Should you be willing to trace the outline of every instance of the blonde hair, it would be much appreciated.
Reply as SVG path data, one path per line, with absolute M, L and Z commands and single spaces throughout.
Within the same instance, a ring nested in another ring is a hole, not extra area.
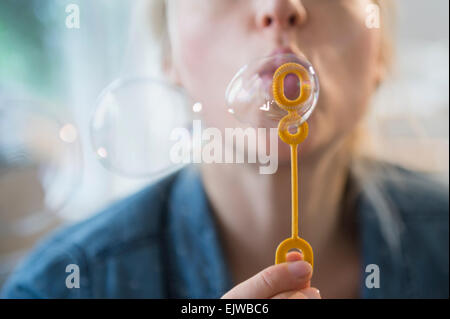
M 395 3 L 391 0 L 374 0 L 374 3 L 378 5 L 380 9 L 381 17 L 381 24 L 380 26 L 382 35 L 381 40 L 381 57 L 382 61 L 388 70 L 389 70 L 393 63 L 394 54 L 395 50 L 394 41 L 394 34 L 396 18 L 396 8 Z

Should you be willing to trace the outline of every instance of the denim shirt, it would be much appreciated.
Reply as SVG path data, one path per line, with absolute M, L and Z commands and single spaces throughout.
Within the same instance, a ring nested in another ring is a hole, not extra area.
M 123 200 L 87 220 L 59 231 L 41 243 L 10 277 L 3 288 L 1 296 L 5 298 L 217 298 L 233 287 L 215 222 L 198 172 L 191 168 L 186 168 L 165 178 L 134 195 Z M 448 298 L 448 208 L 448 188 L 442 187 L 423 176 L 400 168 L 395 168 L 401 178 L 401 184 L 386 177 L 382 186 L 399 213 L 398 217 L 401 223 L 399 252 L 393 253 L 382 227 L 382 220 L 376 212 L 377 206 L 363 194 L 357 198 L 357 211 L 362 261 L 360 295 L 364 298 Z M 365 265 L 376 264 L 380 270 L 379 288 L 369 288 L 366 284 L 367 275 Z M 79 270 L 79 288 L 67 288 L 66 279 L 75 273 L 65 268 L 72 264 L 77 265 Z

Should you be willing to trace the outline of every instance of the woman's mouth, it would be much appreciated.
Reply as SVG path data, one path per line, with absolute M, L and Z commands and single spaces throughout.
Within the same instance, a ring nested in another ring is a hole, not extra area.
M 273 76 L 277 69 L 282 65 L 289 62 L 299 62 L 299 58 L 288 49 L 276 49 L 273 53 L 267 63 L 262 66 L 258 72 L 258 74 L 261 79 L 263 83 L 263 87 L 271 94 Z M 300 85 L 299 80 L 297 76 L 293 74 L 288 74 L 284 81 L 284 92 L 287 98 L 291 99 L 295 99 L 299 95 Z
M 309 75 L 309 78 L 300 80 L 296 74 L 287 74 L 283 81 L 284 87 L 284 93 L 287 98 L 294 101 L 301 93 L 301 85 L 308 85 L 311 89 L 311 95 L 308 100 L 303 102 L 299 115 L 304 116 L 305 120 L 307 119 L 314 108 L 318 97 L 318 84 L 313 67 L 302 55 L 292 53 L 292 51 L 285 49 L 274 50 L 271 55 L 256 60 L 242 67 L 232 80 L 228 86 L 225 94 L 228 111 L 242 122 L 257 127 L 275 127 L 280 119 L 287 115 L 287 111 L 276 102 L 273 96 L 273 78 L 275 73 L 279 67 L 287 63 L 297 63 L 302 66 Z

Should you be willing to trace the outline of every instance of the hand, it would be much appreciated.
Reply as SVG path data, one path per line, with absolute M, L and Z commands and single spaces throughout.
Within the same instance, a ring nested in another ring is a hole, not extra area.
M 301 253 L 295 252 L 290 252 L 287 256 L 287 262 L 281 264 L 270 266 L 249 279 L 236 286 L 224 295 L 222 299 L 317 299 L 321 299 L 319 290 L 310 286 L 310 282 L 312 275 L 312 268 L 310 264 L 304 261 Z

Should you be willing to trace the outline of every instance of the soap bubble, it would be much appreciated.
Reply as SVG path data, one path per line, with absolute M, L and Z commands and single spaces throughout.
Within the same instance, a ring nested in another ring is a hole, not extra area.
M 303 67 L 307 74 L 306 79 L 301 83 L 296 75 L 289 73 L 284 80 L 284 93 L 287 98 L 293 100 L 297 98 L 301 91 L 300 87 L 308 87 L 310 94 L 306 101 L 302 103 L 298 111 L 298 123 L 290 123 L 293 125 L 301 124 L 308 119 L 317 104 L 319 93 L 319 85 L 318 78 L 314 69 L 310 62 L 293 54 L 281 54 L 262 58 L 246 65 L 237 73 L 228 86 L 226 93 L 226 101 L 228 112 L 232 113 L 239 121 L 257 127 L 275 127 L 282 118 L 289 113 L 278 105 L 275 101 L 272 90 L 273 77 L 278 68 L 287 63 L 295 63 Z
M 175 143 L 173 131 L 177 129 L 184 129 L 188 134 L 192 124 L 192 109 L 196 112 L 201 112 L 201 106 L 197 103 L 192 105 L 180 89 L 167 83 L 157 80 L 143 77 L 137 78 L 119 79 L 107 87 L 100 95 L 97 101 L 97 105 L 91 121 L 91 138 L 94 150 L 100 162 L 110 170 L 126 177 L 140 178 L 155 177 L 175 170 L 186 164 L 174 162 L 171 157 L 171 150 Z M 186 142 L 189 146 L 190 141 L 187 137 Z
M 22 236 L 27 236 L 38 233 L 54 224 L 57 219 L 55 215 L 60 211 L 75 192 L 79 184 L 82 173 L 81 152 L 77 128 L 72 123 L 62 121 L 55 116 L 45 113 L 44 106 L 33 102 L 1 101 L 0 106 L 0 234 L 5 235 L 12 234 Z

